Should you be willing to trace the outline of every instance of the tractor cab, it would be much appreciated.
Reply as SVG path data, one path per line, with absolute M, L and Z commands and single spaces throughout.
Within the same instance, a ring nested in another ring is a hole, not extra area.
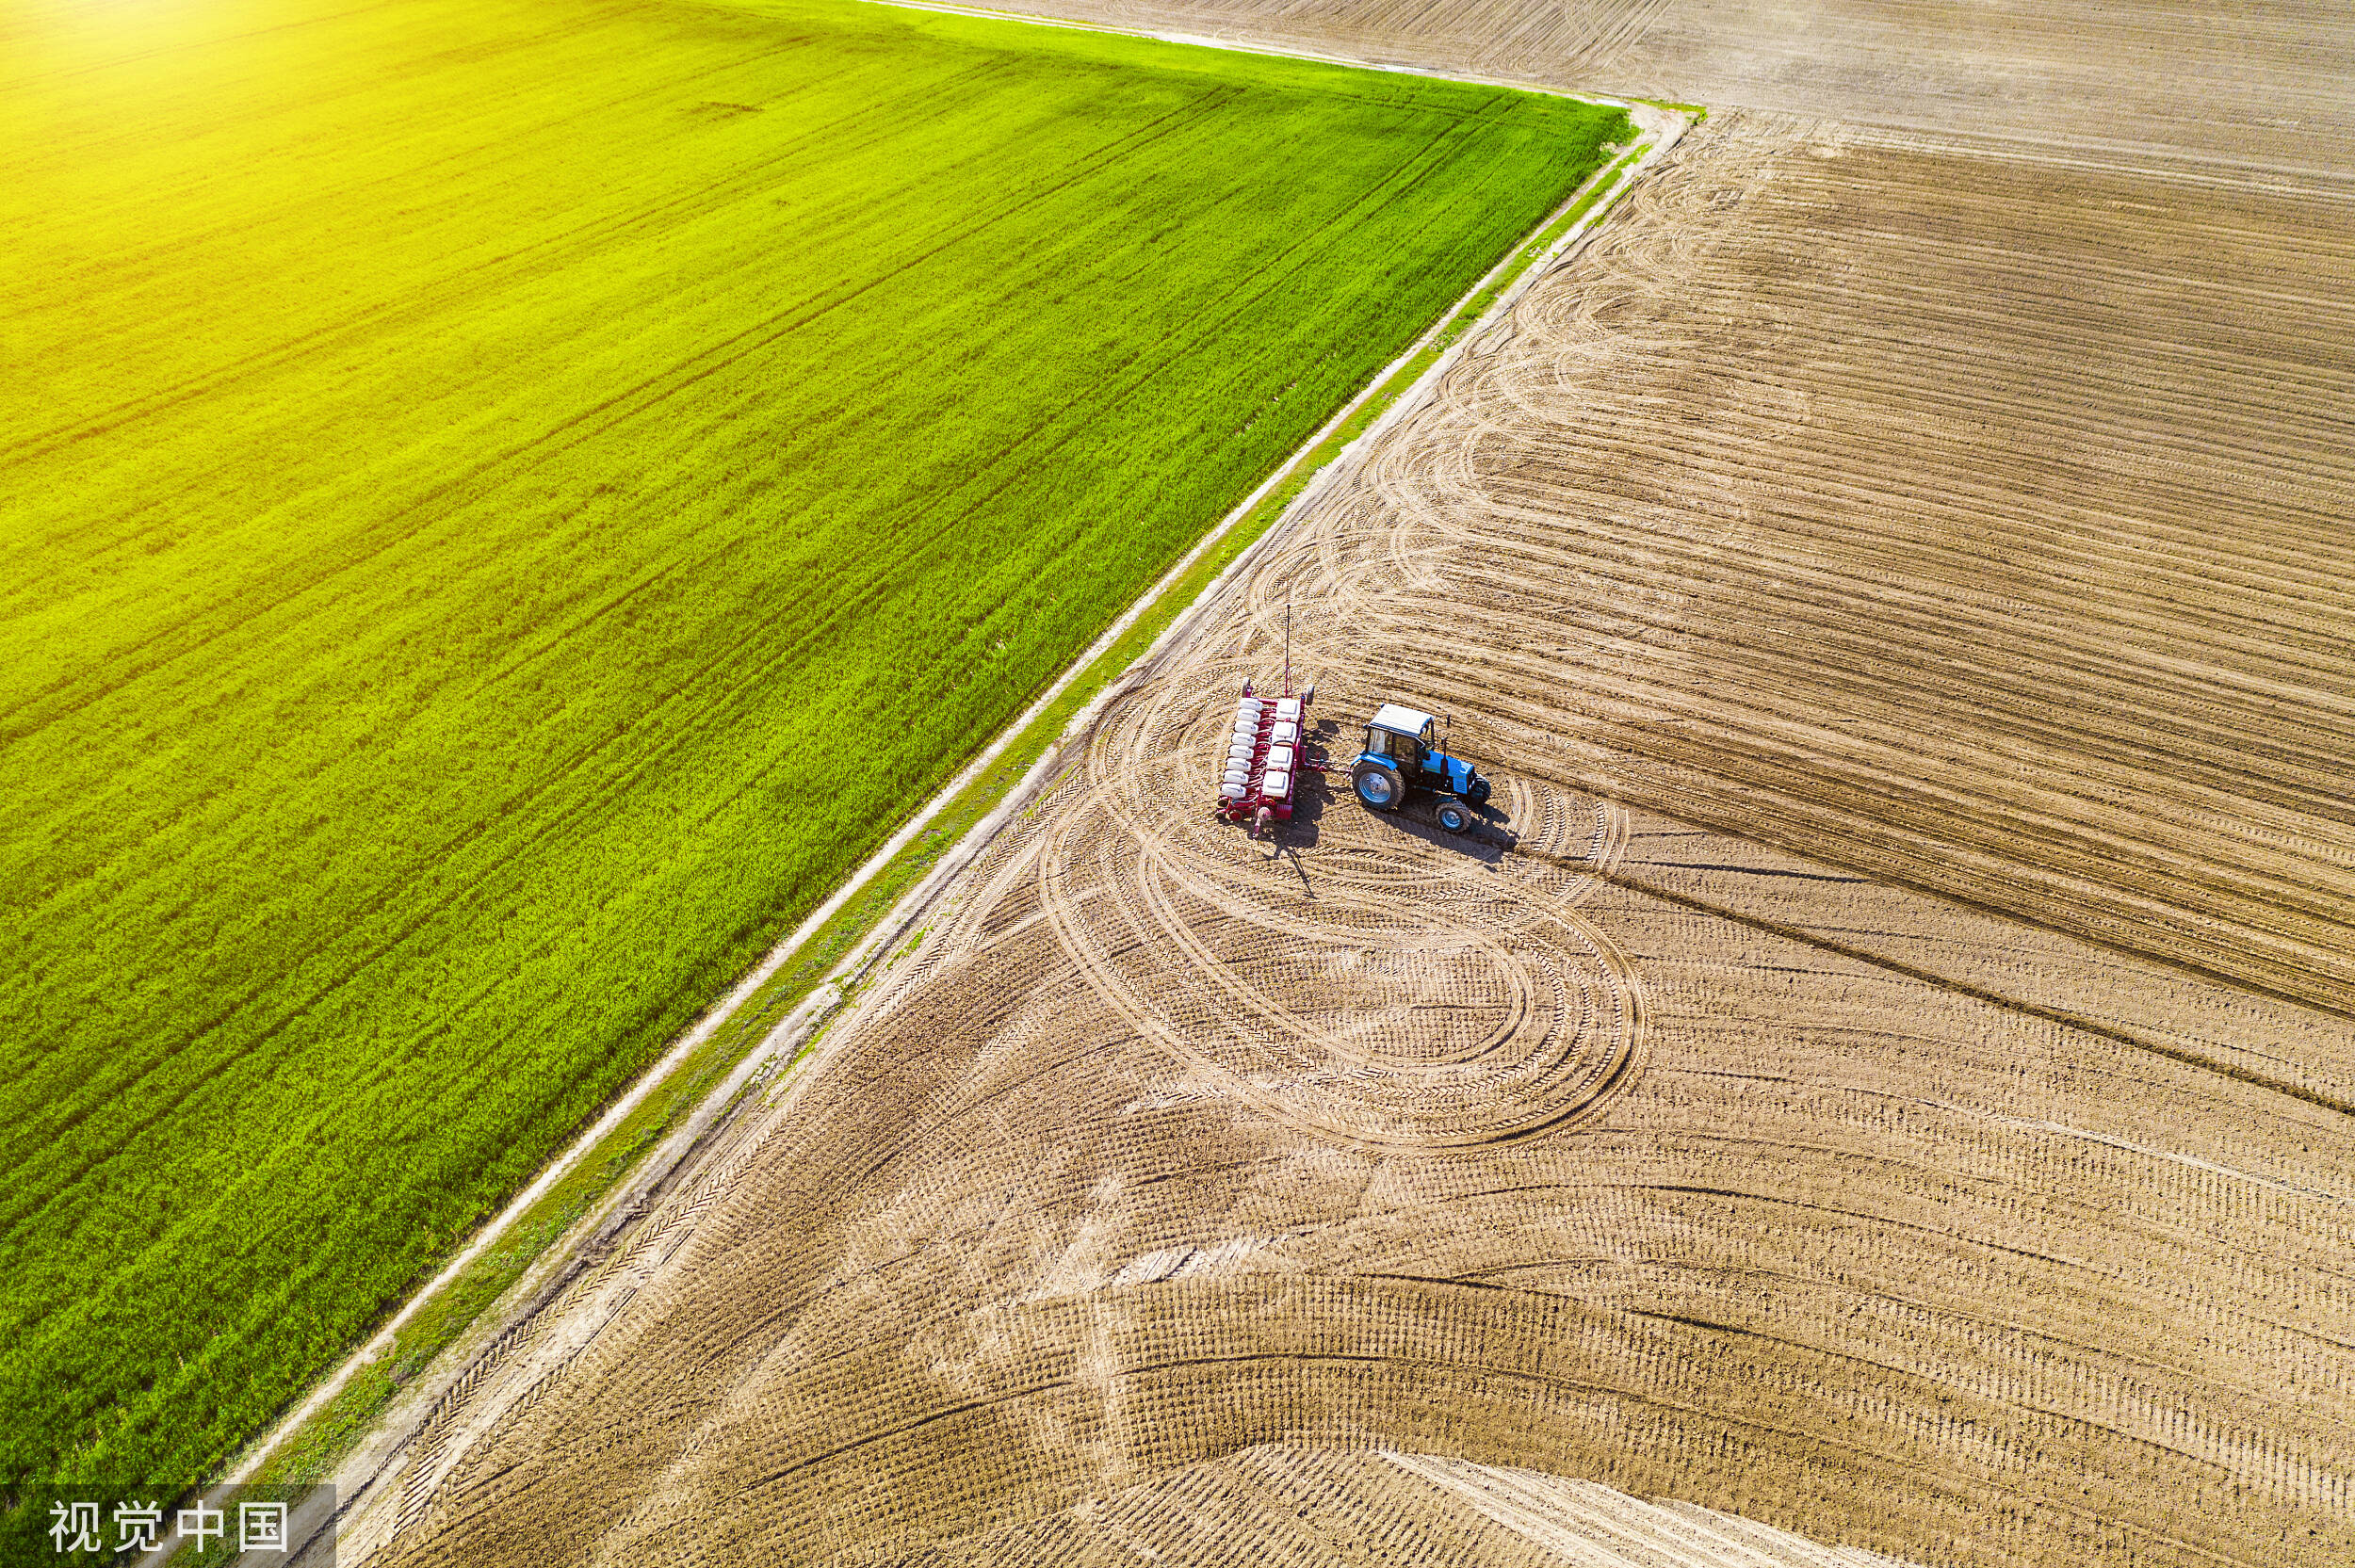
M 1364 803 L 1377 810 L 1395 810 L 1414 788 L 1443 797 L 1437 811 L 1441 824 L 1453 832 L 1470 826 L 1471 815 L 1465 807 L 1484 804 L 1491 791 L 1490 781 L 1479 775 L 1468 761 L 1451 755 L 1432 716 L 1396 703 L 1384 703 L 1366 725 L 1361 752 L 1352 768 L 1353 786 Z
M 1402 770 L 1419 774 L 1433 739 L 1435 721 L 1430 716 L 1394 704 L 1384 704 L 1367 725 L 1361 757 L 1388 757 Z

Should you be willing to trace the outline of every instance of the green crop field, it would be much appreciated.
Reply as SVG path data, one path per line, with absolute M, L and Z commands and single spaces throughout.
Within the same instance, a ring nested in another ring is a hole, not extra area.
M 0 315 L 11 373 L 0 397 L 0 914 L 6 936 L 0 1091 L 0 1484 L 109 1478 L 177 1486 L 209 1473 L 338 1357 L 1215 521 L 1597 167 L 1617 114 L 1534 95 L 828 0 L 737 7 L 583 0 L 32 0 L 10 8 L 0 62 Z

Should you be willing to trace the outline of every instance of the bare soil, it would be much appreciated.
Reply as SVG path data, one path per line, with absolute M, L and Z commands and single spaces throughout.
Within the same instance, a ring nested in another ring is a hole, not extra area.
M 1784 1531 L 1693 1505 L 1642 1500 L 1593 1483 L 1431 1456 L 1379 1450 L 1318 1450 L 1267 1445 L 1185 1467 L 1154 1482 L 1093 1499 L 1040 1521 L 937 1544 L 906 1560 L 911 1568 L 1116 1568 L 1153 1562 L 1245 1562 L 1263 1568 L 1318 1568 L 1337 1560 L 1376 1568 L 1908 1568 L 1894 1560 L 1851 1548 L 1828 1548 Z
M 1393 575 L 1349 583 L 1365 668 L 1478 719 L 1474 738 L 1524 768 L 2340 1010 L 2355 1010 L 2355 431 L 2345 393 L 2355 381 L 2355 200 L 1892 146 L 1867 134 L 1761 117 L 1729 117 L 1689 137 L 1559 285 L 1532 295 L 1501 342 L 1447 384 L 1441 408 L 1380 454 L 1373 485 L 1396 543 Z

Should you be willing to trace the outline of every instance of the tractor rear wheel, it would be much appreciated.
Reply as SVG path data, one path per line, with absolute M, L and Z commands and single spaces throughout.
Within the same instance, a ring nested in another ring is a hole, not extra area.
M 1441 828 L 1451 832 L 1463 832 L 1471 823 L 1471 811 L 1462 800 L 1451 799 L 1441 802 L 1437 810 L 1437 818 Z
M 1403 782 L 1393 770 L 1372 761 L 1362 760 L 1353 768 L 1353 785 L 1359 798 L 1367 806 L 1379 811 L 1396 810 L 1405 793 Z

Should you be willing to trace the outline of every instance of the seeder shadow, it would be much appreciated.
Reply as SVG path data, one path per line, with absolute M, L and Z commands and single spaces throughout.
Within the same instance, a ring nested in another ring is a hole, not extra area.
M 1346 792 L 1346 774 L 1323 772 L 1315 767 L 1304 765 L 1295 772 L 1293 814 L 1289 823 L 1278 824 L 1277 841 L 1291 847 L 1312 849 L 1319 843 L 1321 822 L 1325 809 L 1335 800 L 1338 778 L 1340 791 Z M 1329 763 L 1329 732 L 1335 728 L 1329 721 L 1313 726 L 1305 752 L 1307 761 Z

